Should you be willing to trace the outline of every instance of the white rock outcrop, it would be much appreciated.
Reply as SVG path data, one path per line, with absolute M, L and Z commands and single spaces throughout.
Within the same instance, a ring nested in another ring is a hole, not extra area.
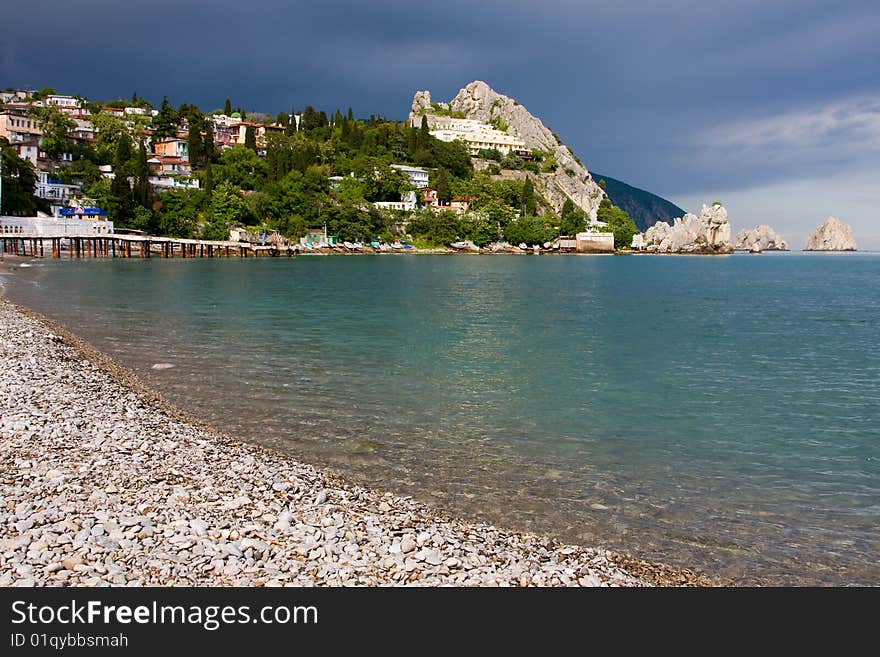
M 758 252 L 770 250 L 786 251 L 790 249 L 787 243 L 772 227 L 765 225 L 759 225 L 752 229 L 744 229 L 737 234 L 734 241 L 734 249 L 754 252 Z
M 574 204 L 584 210 L 591 219 L 595 219 L 599 205 L 605 195 L 584 165 L 580 163 L 569 149 L 541 121 L 515 100 L 497 92 L 483 81 L 475 81 L 462 88 L 451 102 L 437 104 L 441 109 L 462 113 L 465 118 L 496 124 L 503 122 L 507 127 L 506 132 L 523 140 L 528 149 L 538 149 L 552 154 L 558 164 L 556 171 L 549 173 L 531 174 L 536 190 L 550 205 L 555 212 L 560 212 L 566 199 L 571 199 Z M 413 99 L 410 121 L 415 125 L 419 125 L 420 117 L 427 114 L 431 125 L 432 100 L 429 91 L 417 91 Z
M 828 217 L 816 230 L 810 237 L 804 247 L 803 251 L 856 251 L 857 247 L 851 227 L 836 217 Z
M 731 244 L 731 230 L 726 209 L 718 203 L 711 206 L 703 206 L 699 215 L 688 213 L 683 217 L 674 219 L 672 225 L 666 222 L 658 222 L 644 233 L 644 244 L 659 253 L 711 253 L 724 254 L 733 252 Z

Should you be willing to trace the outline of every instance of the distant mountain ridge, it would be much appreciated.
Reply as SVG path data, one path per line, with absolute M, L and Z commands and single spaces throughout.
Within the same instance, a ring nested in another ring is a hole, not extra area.
M 639 229 L 644 232 L 658 221 L 671 223 L 675 217 L 683 217 L 686 212 L 678 206 L 667 200 L 654 194 L 603 174 L 592 171 L 593 180 L 599 181 L 604 180 L 606 185 L 606 193 L 613 203 L 627 212 Z

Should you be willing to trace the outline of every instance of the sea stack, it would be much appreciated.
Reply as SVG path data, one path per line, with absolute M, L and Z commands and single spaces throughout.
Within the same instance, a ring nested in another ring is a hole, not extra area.
M 766 251 L 786 251 L 790 249 L 787 243 L 772 227 L 765 225 L 759 225 L 752 229 L 746 229 L 739 232 L 734 241 L 734 250 L 741 251 L 759 252 Z
M 804 247 L 803 251 L 856 251 L 857 247 L 853 237 L 852 228 L 835 217 L 829 217 L 816 230 L 810 237 Z
M 661 253 L 728 254 L 733 251 L 730 241 L 731 234 L 727 211 L 722 204 L 716 202 L 711 206 L 703 206 L 699 215 L 688 213 L 680 218 L 675 218 L 671 226 L 666 222 L 658 222 L 644 233 L 644 242 L 649 249 Z

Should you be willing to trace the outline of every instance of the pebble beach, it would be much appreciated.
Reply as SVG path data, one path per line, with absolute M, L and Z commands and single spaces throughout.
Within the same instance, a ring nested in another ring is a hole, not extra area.
M 450 518 L 411 499 L 346 483 L 343 477 L 226 435 L 175 409 L 131 374 L 59 326 L 0 299 L 0 586 L 403 586 L 631 586 L 714 585 L 708 577 L 596 548 L 561 544 L 551 538 Z

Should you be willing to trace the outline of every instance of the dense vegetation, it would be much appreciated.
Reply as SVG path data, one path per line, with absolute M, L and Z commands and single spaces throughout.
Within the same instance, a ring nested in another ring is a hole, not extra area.
M 166 97 L 154 118 L 136 115 L 123 120 L 90 103 L 98 141 L 74 144 L 67 135 L 76 125 L 53 106 L 33 110 L 44 127 L 43 148 L 50 157 L 72 151 L 73 162 L 56 162 L 52 174 L 63 182 L 80 181 L 87 196 L 106 211 L 117 227 L 143 230 L 153 234 L 224 239 L 235 224 L 274 230 L 293 239 L 304 235 L 308 229 L 326 226 L 329 233 L 348 241 L 389 240 L 406 232 L 422 245 L 447 245 L 458 240 L 471 240 L 480 247 L 502 238 L 514 244 L 541 244 L 561 234 L 572 235 L 586 228 L 586 215 L 569 201 L 558 216 L 535 190 L 533 176 L 557 168 L 554 158 L 537 151 L 530 162 L 492 152 L 481 154 L 494 163 L 488 171 L 475 171 L 464 143 L 440 141 L 431 136 L 424 118 L 420 128 L 374 116 L 362 121 L 354 117 L 351 109 L 330 116 L 309 106 L 304 109 L 298 122 L 284 111 L 276 116 L 248 114 L 227 101 L 223 113 L 237 112 L 250 121 L 273 122 L 285 128 L 269 131 L 259 144 L 252 127 L 248 127 L 244 145 L 228 149 L 215 148 L 212 120 L 194 105 L 171 106 Z M 188 153 L 200 189 L 186 187 L 157 192 L 150 186 L 149 142 L 173 136 L 182 128 L 188 129 Z M 462 199 L 470 205 L 467 213 L 419 208 L 413 213 L 376 209 L 373 201 L 399 201 L 402 195 L 414 190 L 404 174 L 390 166 L 393 162 L 430 168 L 432 186 L 443 204 Z M 36 208 L 28 190 L 28 168 L 7 161 L 15 152 L 4 150 L 4 205 L 29 214 Z M 631 225 L 623 210 L 606 205 L 599 212 L 621 245 Z M 503 168 L 522 171 L 516 179 L 500 179 L 492 176 Z M 119 104 L 149 107 L 147 102 L 136 96 Z M 106 178 L 98 167 L 112 164 L 114 177 Z

